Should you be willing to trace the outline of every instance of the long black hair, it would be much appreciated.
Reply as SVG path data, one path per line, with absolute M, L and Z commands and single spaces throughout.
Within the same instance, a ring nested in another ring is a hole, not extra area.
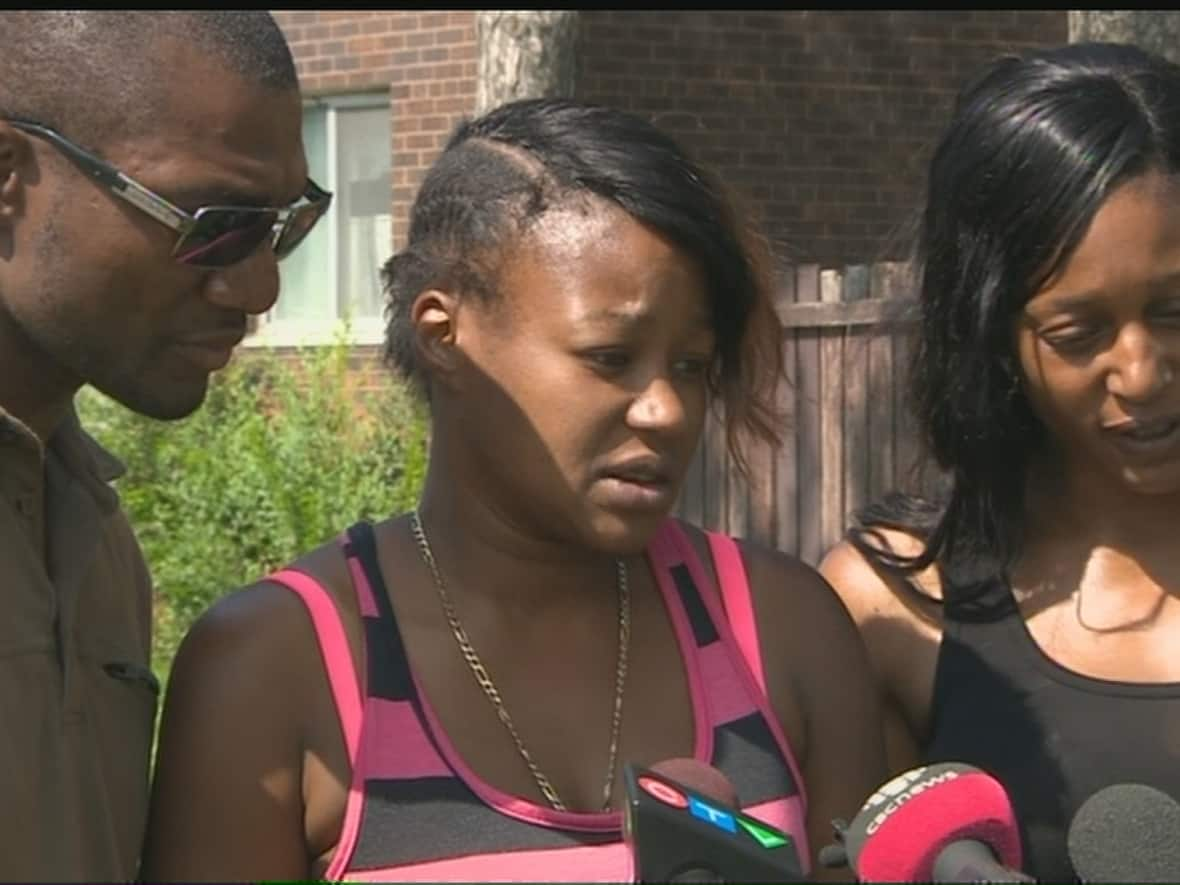
M 460 124 L 422 182 L 410 214 L 408 243 L 384 265 L 383 280 L 387 298 L 386 358 L 396 371 L 428 393 L 416 359 L 409 309 L 418 294 L 431 286 L 450 285 L 461 294 L 495 298 L 498 264 L 528 225 L 572 196 L 591 194 L 610 201 L 675 243 L 698 262 L 705 275 L 718 355 L 710 377 L 711 390 L 723 403 L 730 447 L 739 465 L 748 436 L 775 440 L 777 429 L 774 390 L 782 370 L 780 327 L 773 307 L 766 242 L 741 221 L 732 201 L 712 174 L 692 160 L 674 140 L 644 118 L 613 108 L 565 99 L 529 99 L 506 103 L 471 121 Z
M 938 563 L 949 592 L 968 593 L 1009 568 L 1019 554 L 1025 521 L 1026 484 L 1030 460 L 1048 444 L 1047 433 L 1025 396 L 1015 340 L 1016 323 L 1025 303 L 1058 272 L 1076 248 L 1102 204 L 1117 186 L 1154 168 L 1170 173 L 1180 168 L 1180 67 L 1134 46 L 1091 42 L 997 60 L 961 92 L 950 122 L 930 161 L 926 197 L 914 254 L 919 296 L 914 355 L 909 373 L 909 394 L 928 455 L 948 476 L 946 498 L 934 502 L 898 492 L 858 513 L 849 539 L 862 551 L 890 569 L 911 573 Z M 873 533 L 876 527 L 900 528 L 923 538 L 923 554 L 912 558 L 884 550 Z

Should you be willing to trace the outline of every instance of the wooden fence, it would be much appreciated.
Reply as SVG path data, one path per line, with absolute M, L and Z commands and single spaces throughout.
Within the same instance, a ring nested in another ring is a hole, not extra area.
M 849 513 L 892 488 L 929 489 L 939 478 L 919 470 L 917 436 L 904 405 L 904 371 L 908 349 L 907 328 L 898 318 L 899 299 L 911 297 L 907 266 L 896 262 L 823 269 L 816 265 L 798 265 L 785 275 L 777 295 L 777 309 L 783 327 L 787 382 L 779 386 L 778 402 L 785 419 L 781 448 L 759 447 L 750 453 L 750 479 L 738 474 L 726 449 L 721 421 L 710 419 L 678 503 L 677 514 L 698 524 L 767 543 L 814 564 L 843 535 Z

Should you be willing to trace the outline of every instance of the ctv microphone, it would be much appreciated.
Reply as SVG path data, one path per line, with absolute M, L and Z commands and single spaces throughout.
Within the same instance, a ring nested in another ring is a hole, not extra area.
M 1027 883 L 1035 880 L 1017 871 L 1021 862 L 1020 838 L 1011 803 L 1000 783 L 980 769 L 960 763 L 942 763 L 917 768 L 895 777 L 870 796 L 850 825 L 836 822 L 838 844 L 826 846 L 819 854 L 820 862 L 829 868 L 849 864 L 861 882 L 926 882 Z
M 721 771 L 694 759 L 674 759 L 654 764 L 649 770 L 628 764 L 624 771 L 626 798 L 624 817 L 624 838 L 630 847 L 636 882 L 690 883 L 803 882 L 804 878 L 795 843 L 790 835 L 739 811 L 736 791 Z
M 1071 862 L 1082 883 L 1144 882 L 1180 882 L 1180 804 L 1158 789 L 1138 783 L 1123 783 L 1109 786 L 1093 794 L 1080 806 L 1069 827 L 1067 845 Z

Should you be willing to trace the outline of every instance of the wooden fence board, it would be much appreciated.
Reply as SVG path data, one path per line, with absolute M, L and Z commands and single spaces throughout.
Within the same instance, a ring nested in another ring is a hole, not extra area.
M 796 402 L 797 426 L 796 438 L 797 456 L 799 546 L 795 553 L 807 561 L 814 561 L 822 547 L 821 528 L 822 499 L 820 483 L 821 447 L 820 416 L 820 330 L 801 328 L 797 330 L 797 364 L 799 380 Z M 796 300 L 801 303 L 819 300 L 820 294 L 820 268 L 816 265 L 803 265 L 798 268 L 796 279 Z
M 815 327 L 876 326 L 887 320 L 890 306 L 878 300 L 874 296 L 873 300 L 864 300 L 848 302 L 834 302 L 800 303 L 777 307 L 780 322 L 785 328 Z
M 843 449 L 842 453 L 843 483 L 841 507 L 838 514 L 839 524 L 833 529 L 838 537 L 844 533 L 849 515 L 863 506 L 869 497 L 869 440 L 868 390 L 869 384 L 868 345 L 874 334 L 871 328 L 860 326 L 844 329 L 842 368 L 844 392 L 843 413 Z M 849 266 L 845 272 L 842 296 L 846 304 L 864 303 L 869 296 L 871 275 L 868 265 Z
M 895 481 L 895 457 L 894 348 L 893 335 L 877 332 L 869 338 L 867 360 L 869 382 L 867 460 L 867 483 L 869 500 L 874 500 L 893 488 Z M 897 299 L 900 293 L 896 284 L 899 275 L 891 271 L 891 265 L 882 263 L 872 266 L 870 284 L 870 296 L 875 302 L 882 303 Z
M 826 327 L 819 330 L 820 371 L 820 414 L 821 460 L 819 466 L 821 504 L 819 513 L 820 525 L 819 549 L 808 550 L 806 558 L 810 562 L 816 562 L 823 552 L 839 537 L 843 524 L 843 455 L 844 443 L 843 422 L 845 376 L 843 363 L 844 333 L 842 329 Z M 836 302 L 842 298 L 844 273 L 840 270 L 827 268 L 820 273 L 820 300 L 827 302 Z
M 905 264 L 885 263 L 826 270 L 814 264 L 791 267 L 776 295 L 775 307 L 783 326 L 784 379 L 776 393 L 782 421 L 782 442 L 776 451 L 761 445 L 749 449 L 750 476 L 739 475 L 728 453 L 721 414 L 711 415 L 686 479 L 677 513 L 692 522 L 769 544 L 815 564 L 826 549 L 843 535 L 851 512 L 894 488 L 928 493 L 941 487 L 943 477 L 916 471 L 919 444 L 906 406 L 905 373 L 909 350 L 909 322 L 900 313 L 914 293 Z
M 780 549 L 795 552 L 800 548 L 799 517 L 800 496 L 799 492 L 798 401 L 800 389 L 798 359 L 797 328 L 783 327 L 783 342 L 784 378 L 777 389 L 777 405 L 782 417 L 782 443 L 773 460 L 774 465 L 772 474 L 774 523 L 773 544 Z M 786 275 L 776 294 L 776 305 L 781 315 L 782 307 L 796 303 L 796 273 Z

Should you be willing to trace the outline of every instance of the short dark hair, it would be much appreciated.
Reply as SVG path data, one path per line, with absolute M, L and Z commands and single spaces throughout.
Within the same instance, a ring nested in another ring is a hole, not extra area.
M 277 90 L 298 89 L 298 79 L 289 46 L 272 15 L 259 11 L 85 11 L 9 11 L 0 13 L 0 117 L 25 117 L 61 130 L 66 135 L 92 147 L 101 147 L 110 137 L 145 130 L 163 97 L 155 85 L 169 80 L 169 72 L 161 68 L 160 41 L 171 38 L 194 46 L 248 81 Z M 171 75 L 182 78 L 186 72 L 178 70 Z M 192 89 L 201 89 L 203 84 L 194 81 Z
M 1057 274 L 1082 240 L 1099 208 L 1119 185 L 1154 169 L 1171 174 L 1180 170 L 1180 67 L 1134 46 L 1108 43 L 1083 43 L 998 59 L 964 89 L 930 163 L 927 194 L 914 260 L 919 282 L 917 341 L 909 379 L 911 400 L 931 458 L 948 474 L 947 500 L 935 503 L 897 495 L 860 513 L 850 539 L 887 566 L 910 572 L 939 562 L 951 592 L 978 586 L 1011 566 L 1021 549 L 1028 464 L 1049 438 L 1026 397 L 1015 340 L 1016 323 L 1027 300 Z M 871 537 L 874 525 L 912 530 L 925 539 L 925 553 L 916 559 L 885 554 Z
M 497 263 L 530 221 L 573 196 L 591 194 L 613 203 L 663 235 L 698 261 L 705 275 L 718 352 L 709 387 L 724 403 L 729 447 L 739 464 L 743 464 L 744 443 L 750 435 L 772 441 L 777 437 L 774 391 L 782 372 L 781 331 L 773 305 L 766 241 L 740 222 L 733 203 L 714 176 L 691 160 L 681 146 L 647 120 L 617 109 L 565 99 L 528 99 L 507 103 L 474 120 L 461 123 L 425 177 L 411 210 L 407 245 L 384 265 L 383 280 L 388 299 L 386 359 L 402 376 L 426 390 L 417 365 L 409 310 L 416 296 L 428 287 L 445 285 L 485 298 L 495 297 Z

